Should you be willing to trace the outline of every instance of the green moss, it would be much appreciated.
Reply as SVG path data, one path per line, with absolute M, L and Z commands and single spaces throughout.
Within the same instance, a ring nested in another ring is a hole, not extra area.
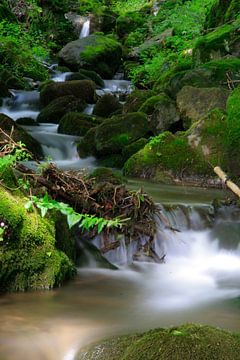
M 161 99 L 162 101 L 162 96 L 153 96 L 149 98 L 148 98 L 140 108 L 139 111 L 142 112 L 146 113 L 147 115 L 151 115 L 154 111 L 155 110 L 155 106 Z
M 27 200 L 22 196 L 16 194 L 12 194 L 1 187 L 0 190 L 0 218 L 8 224 L 8 231 L 0 245 L 0 279 L 2 291 L 15 291 L 31 289 L 48 289 L 61 284 L 66 279 L 71 277 L 74 272 L 74 267 L 72 263 L 66 255 L 55 248 L 55 233 L 54 222 L 49 219 L 41 218 L 37 211 L 28 214 L 24 206 Z
M 88 130 L 83 139 L 81 139 L 77 146 L 78 153 L 80 157 L 81 158 L 85 158 L 89 156 L 93 156 L 96 155 L 95 137 L 96 131 L 96 127 L 95 127 Z
M 148 140 L 144 138 L 141 138 L 131 144 L 127 146 L 125 146 L 122 152 L 123 157 L 125 161 L 140 150 L 147 144 Z
M 105 94 L 98 100 L 94 108 L 93 114 L 103 117 L 109 117 L 109 116 L 117 111 L 120 111 L 122 108 L 122 106 L 119 101 L 114 95 L 110 94 Z
M 176 177 L 180 176 L 181 177 L 194 174 L 205 174 L 210 172 L 208 165 L 204 162 L 204 157 L 190 147 L 186 138 L 172 135 L 170 132 L 165 132 L 153 138 L 144 148 L 128 159 L 123 168 L 124 175 L 154 178 L 157 171 L 169 171 Z
M 142 334 L 115 337 L 99 342 L 80 351 L 77 357 L 78 360 L 194 360 L 238 360 L 239 356 L 240 344 L 239 340 L 235 334 L 219 329 L 208 326 L 190 324 L 180 326 L 168 329 L 161 329 L 151 330 Z
M 136 12 L 132 12 L 118 17 L 116 21 L 116 32 L 119 37 L 123 37 L 137 29 L 139 27 L 143 25 L 145 21 L 145 17 L 143 14 Z
M 155 95 L 154 91 L 150 90 L 135 90 L 130 94 L 128 96 L 126 102 L 123 109 L 125 113 L 130 112 L 134 112 L 139 111 L 140 107 L 144 104 L 147 99 Z
M 114 172 L 113 170 L 108 168 L 100 167 L 92 172 L 89 176 L 89 178 L 95 178 L 96 183 L 105 182 L 109 182 L 115 185 L 119 185 L 125 183 L 126 181 L 126 179 L 119 173 L 118 172 Z
M 206 19 L 205 28 L 214 28 L 226 22 L 228 22 L 235 19 L 239 16 L 240 12 L 240 4 L 238 0 L 216 0 L 212 6 L 208 14 Z
M 61 120 L 60 121 L 58 129 L 58 133 L 60 133 L 77 136 L 84 136 L 90 128 L 94 127 L 99 123 L 97 119 L 93 116 L 89 116 L 89 115 L 71 112 L 63 116 Z

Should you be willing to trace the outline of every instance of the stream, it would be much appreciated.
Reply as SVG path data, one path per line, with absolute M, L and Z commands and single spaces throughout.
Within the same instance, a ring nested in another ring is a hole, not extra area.
M 142 261 L 132 261 L 133 247 L 128 248 L 123 244 L 116 250 L 108 252 L 106 257 L 120 267 L 118 271 L 98 268 L 95 263 L 89 260 L 89 267 L 79 269 L 77 278 L 61 288 L 50 291 L 7 294 L 0 297 L 0 360 L 74 360 L 79 347 L 92 341 L 106 336 L 192 322 L 212 325 L 233 330 L 240 331 L 240 211 L 233 207 L 219 211 L 217 217 L 213 218 L 213 208 L 211 203 L 214 198 L 221 198 L 225 195 L 223 191 L 161 185 L 143 181 L 130 180 L 128 186 L 133 189 L 143 186 L 159 205 L 162 213 L 169 223 L 176 231 L 159 226 L 155 241 L 155 250 L 159 255 L 166 254 L 164 263 L 159 264 Z M 95 158 L 80 159 L 76 150 L 77 137 L 57 134 L 57 124 L 42 124 L 38 126 L 25 126 L 26 130 L 41 143 L 45 155 L 62 168 L 71 169 L 94 168 L 97 164 Z M 4 101 L 0 111 L 16 120 L 22 117 L 36 118 L 39 112 L 39 93 L 35 91 L 12 91 L 13 97 Z M 99 91 L 119 94 L 131 91 L 131 84 L 124 80 L 115 79 L 105 81 L 105 88 Z M 58 74 L 53 75 L 54 81 L 64 81 L 66 74 Z M 93 105 L 89 104 L 85 111 L 91 115 Z

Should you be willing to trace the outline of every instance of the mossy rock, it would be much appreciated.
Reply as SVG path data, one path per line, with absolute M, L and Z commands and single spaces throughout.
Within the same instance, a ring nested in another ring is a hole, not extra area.
M 155 109 L 155 106 L 159 103 L 157 102 L 161 101 L 162 97 L 161 95 L 156 95 L 147 99 L 140 108 L 139 111 L 142 112 L 146 113 L 148 115 L 152 115 Z
M 100 341 L 81 350 L 77 356 L 76 360 L 194 360 L 239 360 L 240 343 L 239 338 L 235 334 L 214 327 L 191 324 L 187 324 L 177 327 L 173 327 L 169 329 L 161 329 L 151 330 L 141 334 L 114 337 Z
M 116 96 L 115 96 L 111 94 L 105 94 L 101 97 L 100 97 L 95 106 L 93 112 L 93 114 L 101 117 L 108 117 L 117 111 L 121 110 L 122 108 L 122 106 Z
M 105 167 L 101 167 L 96 169 L 89 175 L 89 178 L 94 178 L 96 183 L 106 182 L 110 182 L 112 184 L 116 185 L 120 185 L 124 183 L 126 183 L 126 179 L 120 174 L 121 173 L 115 172 L 111 169 Z
M 228 84 L 226 76 L 227 73 L 231 74 L 231 79 L 234 81 L 240 81 L 240 59 L 231 58 L 229 59 L 223 59 L 216 61 L 212 61 L 202 65 L 194 69 L 190 70 L 181 71 L 176 73 L 168 78 L 164 86 L 163 85 L 163 89 L 171 98 L 176 98 L 177 94 L 183 87 L 187 85 L 200 88 L 213 87 L 219 87 L 228 88 Z
M 122 157 L 123 155 L 124 162 L 128 160 L 129 158 L 140 150 L 143 149 L 146 144 L 147 144 L 148 140 L 144 138 L 143 138 L 138 139 L 138 140 L 123 148 L 122 153 Z
M 227 106 L 227 141 L 226 145 L 228 150 L 228 164 L 230 168 L 231 173 L 235 176 L 240 176 L 240 158 L 239 154 L 240 140 L 240 86 L 233 91 L 231 95 L 228 99 Z
M 131 112 L 135 112 L 139 111 L 140 107 L 146 102 L 148 98 L 150 98 L 156 94 L 151 90 L 135 90 L 130 94 L 128 95 L 126 101 L 124 105 L 123 110 L 126 113 Z
M 94 81 L 97 86 L 100 87 L 104 87 L 104 82 L 100 75 L 99 75 L 94 71 L 93 71 L 81 69 L 76 73 L 74 73 L 67 75 L 66 80 L 66 81 L 79 80 L 90 80 Z
M 158 100 L 155 104 L 154 107 L 154 111 L 149 121 L 149 124 L 150 128 L 154 135 L 157 135 L 164 131 L 171 130 L 175 128 L 180 121 L 180 117 L 179 112 L 174 101 L 165 94 L 161 94 L 163 95 L 158 96 Z
M 232 20 L 234 20 L 239 16 L 240 12 L 240 4 L 238 0 L 216 0 L 212 6 L 208 14 L 207 15 L 205 24 L 205 28 L 210 29 L 216 28 L 218 26 L 228 22 Z
M 98 156 L 103 156 L 113 154 L 120 154 L 123 148 L 128 145 L 141 138 L 148 135 L 150 130 L 149 129 L 148 122 L 146 114 L 142 113 L 130 113 L 125 115 L 117 115 L 105 121 L 96 128 L 95 140 L 95 144 Z
M 9 135 L 11 134 L 12 137 L 15 142 L 21 142 L 26 145 L 26 148 L 33 154 L 38 158 L 42 158 L 43 154 L 41 146 L 37 140 L 36 140 L 22 128 L 13 120 L 7 116 L 3 114 L 0 114 L 0 127 Z M 6 140 L 4 134 L 0 134 L 0 140 L 2 141 Z M 12 129 L 14 129 L 15 130 L 11 133 Z
M 209 88 L 197 88 L 190 86 L 184 86 L 181 90 L 177 95 L 177 104 L 181 117 L 183 121 L 184 128 L 187 129 L 195 122 L 199 120 L 208 114 L 208 112 L 216 108 L 224 110 L 226 109 L 226 103 L 228 98 L 230 94 L 230 91 L 226 89 L 216 88 L 215 87 Z
M 77 146 L 77 150 L 80 157 L 81 158 L 85 158 L 91 156 L 95 156 L 97 151 L 96 150 L 95 141 L 96 127 L 94 127 L 87 131 L 87 132 L 83 138 L 83 139 L 80 140 Z
M 213 31 L 204 36 L 201 36 L 196 43 L 193 53 L 193 56 L 195 64 L 205 63 L 213 60 L 217 60 L 229 54 L 238 57 L 240 54 L 239 48 L 240 44 L 239 34 L 240 26 L 240 19 L 232 24 L 225 24 L 219 27 Z
M 152 138 L 143 149 L 139 151 L 128 159 L 124 166 L 123 171 L 124 175 L 135 177 L 155 178 L 156 174 L 165 173 L 175 178 L 181 178 L 196 175 L 204 175 L 208 174 L 212 171 L 206 162 L 203 155 L 190 147 L 187 140 L 184 136 L 175 136 L 169 132 L 164 132 L 156 137 Z
M 143 25 L 144 24 L 146 20 L 143 14 L 135 12 L 130 12 L 123 15 L 119 16 L 116 21 L 116 31 L 117 35 L 121 38 L 125 37 L 128 34 L 132 32 Z
M 65 280 L 73 276 L 74 272 L 74 265 L 64 253 L 55 249 L 55 237 L 54 222 L 50 220 L 43 218 L 36 212 L 28 213 L 24 206 L 27 200 L 24 197 L 12 194 L 0 186 L 0 220 L 7 224 L 8 230 L 4 236 L 0 246 L 0 279 L 2 291 L 18 291 L 44 289 L 49 289 L 55 286 L 59 286 Z
M 40 99 L 42 106 L 46 106 L 54 100 L 58 99 L 59 97 L 63 97 L 69 95 L 75 96 L 76 98 L 89 103 L 95 103 L 95 83 L 90 80 L 74 80 L 76 81 L 61 82 L 57 82 L 46 84 L 40 92 Z
M 70 112 L 80 112 L 84 110 L 87 104 L 82 100 L 75 97 L 71 95 L 67 96 L 63 96 L 58 98 L 54 100 L 48 105 L 43 109 L 42 109 L 37 118 L 37 122 L 42 123 L 54 123 L 58 124 L 63 116 Z
M 91 35 L 89 36 L 69 43 L 61 50 L 59 54 L 59 58 L 61 63 L 67 66 L 73 71 L 77 71 L 82 68 L 89 70 L 93 69 L 99 74 L 105 78 L 111 78 L 117 70 L 121 62 L 122 50 L 121 44 L 114 39 L 114 38 L 110 36 L 98 35 Z
M 95 117 L 84 114 L 83 114 L 71 112 L 63 116 L 59 123 L 58 132 L 59 133 L 70 135 L 79 136 L 84 136 L 87 132 L 87 131 L 93 127 L 94 127 L 99 123 Z

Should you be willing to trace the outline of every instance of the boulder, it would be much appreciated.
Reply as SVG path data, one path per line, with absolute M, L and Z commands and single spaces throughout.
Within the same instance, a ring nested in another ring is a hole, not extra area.
M 94 81 L 97 86 L 100 87 L 104 87 L 104 82 L 100 75 L 99 75 L 94 71 L 87 70 L 83 69 L 80 69 L 79 72 L 70 74 L 66 76 L 66 81 L 79 80 L 90 80 Z
M 120 154 L 123 148 L 128 145 L 141 138 L 149 134 L 149 128 L 146 114 L 142 113 L 130 113 L 125 115 L 117 115 L 105 121 L 96 128 L 95 139 L 95 144 L 98 156 L 102 156 L 112 154 Z
M 71 95 L 80 100 L 89 103 L 95 103 L 95 85 L 93 81 L 89 80 L 74 80 L 76 81 L 62 82 L 51 82 L 45 85 L 40 92 L 40 99 L 42 106 L 46 106 L 52 101 L 59 98 L 64 96 Z
M 216 108 L 224 110 L 226 109 L 226 103 L 228 98 L 230 94 L 229 90 L 214 87 L 210 88 L 197 88 L 190 86 L 184 86 L 181 90 L 177 95 L 177 104 L 183 123 L 184 128 L 188 129 L 192 124 L 208 114 L 208 112 Z
M 156 103 L 154 107 L 154 111 L 151 116 L 149 125 L 154 135 L 157 135 L 162 132 L 168 130 L 174 129 L 174 126 L 179 122 L 180 118 L 180 116 L 175 104 L 175 102 L 166 95 L 162 94 L 164 95 L 162 95 L 158 97 L 159 99 L 157 103 Z M 145 106 L 147 105 L 145 102 Z
M 100 97 L 96 104 L 94 108 L 93 113 L 94 114 L 101 117 L 108 117 L 112 114 L 122 109 L 122 106 L 117 97 L 111 94 L 105 94 L 101 97 Z
M 9 135 L 11 134 L 12 137 L 15 142 L 22 142 L 30 152 L 38 158 L 42 158 L 43 154 L 41 146 L 38 142 L 37 140 L 36 140 L 22 128 L 13 120 L 9 117 L 3 114 L 0 114 L 0 128 L 1 128 Z M 2 141 L 7 140 L 4 135 L 5 134 L 0 133 L 0 141 Z M 12 131 L 13 128 L 13 133 Z
M 123 108 L 123 112 L 126 113 L 131 112 L 135 112 L 139 111 L 140 107 L 144 104 L 147 99 L 155 95 L 155 93 L 151 90 L 135 90 L 130 94 L 128 95 L 125 103 Z
M 85 158 L 91 156 L 95 156 L 97 151 L 96 150 L 95 141 L 96 127 L 94 127 L 87 131 L 87 132 L 84 137 L 80 140 L 77 146 L 77 150 L 80 157 L 81 158 Z
M 97 119 L 93 116 L 89 116 L 89 115 L 71 112 L 69 113 L 68 113 L 62 117 L 59 123 L 58 132 L 59 133 L 76 136 L 84 136 L 87 132 L 87 131 L 93 127 L 95 127 L 98 123 Z
M 234 360 L 239 360 L 240 342 L 236 334 L 216 328 L 204 325 L 187 324 L 167 329 L 158 329 L 152 330 L 142 333 L 117 336 L 102 340 L 81 349 L 76 357 L 76 360 L 141 360 L 175 360 L 179 359 L 184 360 L 225 360 L 229 359 Z
M 123 159 L 125 163 L 129 158 L 140 150 L 143 149 L 146 144 L 147 144 L 148 140 L 144 138 L 143 138 L 138 139 L 138 140 L 123 148 L 122 153 Z
M 60 63 L 69 67 L 73 71 L 77 71 L 82 68 L 89 70 L 93 69 L 99 74 L 105 78 L 111 78 L 117 70 L 121 62 L 122 53 L 122 49 L 121 44 L 114 39 L 110 36 L 98 35 L 95 34 L 69 43 L 60 51 L 59 56 Z
M 86 103 L 82 100 L 75 97 L 71 95 L 67 96 L 64 96 L 57 98 L 54 100 L 48 105 L 43 109 L 42 109 L 37 118 L 37 122 L 42 123 L 59 123 L 62 117 L 66 114 L 70 112 L 80 112 L 84 110 L 86 106 Z

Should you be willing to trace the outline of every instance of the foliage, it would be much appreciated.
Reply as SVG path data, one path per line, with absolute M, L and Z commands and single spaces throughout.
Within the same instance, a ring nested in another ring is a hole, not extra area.
M 109 220 L 99 217 L 93 215 L 85 214 L 80 214 L 74 211 L 74 209 L 67 204 L 62 202 L 59 202 L 50 198 L 46 192 L 43 198 L 39 198 L 33 195 L 31 199 L 25 206 L 28 210 L 31 210 L 34 204 L 41 212 L 41 216 L 43 217 L 47 214 L 48 210 L 56 210 L 67 217 L 67 222 L 70 228 L 80 223 L 79 227 L 83 229 L 88 231 L 96 227 L 99 234 L 105 228 L 115 227 L 117 228 L 122 226 L 122 222 L 118 219 Z
M 119 0 L 115 0 L 113 1 L 113 5 L 112 7 L 115 12 L 121 15 L 124 15 L 129 12 L 136 12 L 138 11 L 146 5 L 146 0 L 122 0 L 124 1 Z

